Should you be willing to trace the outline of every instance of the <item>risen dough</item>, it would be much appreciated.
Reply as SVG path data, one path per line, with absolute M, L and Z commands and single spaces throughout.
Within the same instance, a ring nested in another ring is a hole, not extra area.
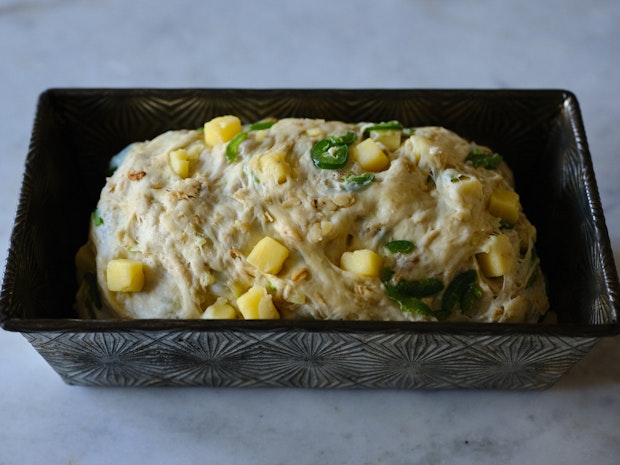
M 350 124 L 312 119 L 281 119 L 268 129 L 247 131 L 247 138 L 239 144 L 236 160 L 226 159 L 226 142 L 207 147 L 201 130 L 169 131 L 149 141 L 132 144 L 123 154 L 124 159 L 103 188 L 86 245 L 77 254 L 79 289 L 76 301 L 80 315 L 85 318 L 201 318 L 208 307 L 224 305 L 241 319 L 236 302 L 239 295 L 256 286 L 263 286 L 281 318 L 396 320 L 515 322 L 536 322 L 549 306 L 534 246 L 536 231 L 520 209 L 516 223 L 508 225 L 488 210 L 489 200 L 495 189 L 513 190 L 512 175 L 503 161 L 497 168 L 475 167 L 467 158 L 472 149 L 486 150 L 441 127 L 422 127 L 399 132 L 395 143 L 377 137 L 377 144 L 390 161 L 386 167 L 364 178 L 349 178 L 364 173 L 355 155 L 355 146 L 369 137 L 366 123 Z M 120 258 L 138 259 L 144 266 L 144 288 L 139 292 L 112 292 L 107 289 L 105 271 L 109 261 Z M 319 169 L 309 153 L 317 142 L 330 136 L 341 136 L 351 130 L 356 134 L 343 169 Z M 253 247 L 266 235 L 276 240 L 290 251 L 277 274 L 265 273 L 246 261 Z M 441 291 L 416 299 L 432 312 L 417 312 L 386 291 L 387 285 L 432 278 L 444 285 Z M 441 312 L 444 295 L 453 279 L 468 269 L 477 271 L 472 302 L 465 310 L 457 306 L 447 314 Z M 345 251 L 369 250 L 377 254 L 392 277 L 361 275 L 341 268 L 340 259 Z M 479 254 L 487 252 L 498 235 L 510 246 L 502 277 L 487 277 L 480 268 Z M 170 153 L 181 147 L 189 154 L 189 175 L 183 179 L 171 168 Z M 385 244 L 398 240 L 415 245 L 409 252 L 391 252 Z

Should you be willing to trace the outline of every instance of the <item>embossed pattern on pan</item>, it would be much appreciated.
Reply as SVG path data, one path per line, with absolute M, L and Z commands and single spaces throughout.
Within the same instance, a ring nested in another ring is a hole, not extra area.
M 618 333 L 618 280 L 577 100 L 570 92 L 559 90 L 395 90 L 51 89 L 40 96 L 0 301 L 0 319 L 5 330 L 21 331 L 68 383 L 95 385 L 161 385 L 353 387 L 538 389 L 548 387 L 601 337 Z M 492 147 L 503 155 L 513 170 L 524 208 L 538 230 L 538 250 L 548 285 L 552 310 L 558 314 L 559 323 L 549 328 L 538 325 L 387 324 L 383 322 L 303 322 L 277 326 L 201 321 L 188 322 L 163 320 L 105 322 L 76 320 L 72 309 L 75 287 L 73 256 L 86 237 L 88 218 L 103 186 L 109 159 L 130 142 L 152 138 L 165 130 L 199 126 L 212 116 L 235 113 L 248 123 L 268 116 L 314 117 L 352 121 L 397 119 L 407 126 L 442 125 L 478 143 Z
M 174 386 L 255 387 L 259 386 L 321 388 L 461 389 L 474 388 L 501 389 L 542 389 L 552 384 L 594 345 L 596 338 L 574 338 L 558 336 L 542 339 L 533 335 L 518 335 L 507 340 L 501 336 L 486 335 L 478 337 L 475 345 L 469 338 L 450 334 L 414 333 L 408 331 L 380 334 L 288 331 L 269 334 L 220 330 L 212 332 L 160 331 L 139 334 L 94 332 L 85 333 L 41 332 L 27 334 L 27 338 L 68 384 L 116 386 Z

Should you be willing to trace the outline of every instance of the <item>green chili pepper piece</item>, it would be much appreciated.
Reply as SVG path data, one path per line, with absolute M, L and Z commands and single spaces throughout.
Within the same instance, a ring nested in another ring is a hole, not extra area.
M 443 284 L 434 278 L 429 278 L 417 281 L 401 281 L 395 285 L 391 285 L 390 282 L 395 272 L 388 268 L 384 268 L 380 274 L 380 279 L 384 284 L 387 296 L 399 304 L 401 310 L 414 313 L 425 316 L 432 315 L 440 319 L 442 315 L 436 316 L 437 312 L 433 312 L 429 305 L 422 301 L 421 298 L 429 296 L 438 292 L 443 288 Z
M 384 122 L 374 125 L 368 126 L 364 128 L 364 133 L 371 131 L 390 130 L 401 130 L 404 128 L 402 124 L 395 120 L 391 120 L 393 121 Z
M 235 162 L 237 159 L 239 151 L 239 147 L 240 143 L 244 141 L 248 136 L 248 132 L 241 132 L 236 135 L 231 139 L 226 147 L 226 158 L 229 163 Z
M 437 310 L 433 312 L 433 316 L 439 321 L 441 321 L 447 319 L 450 315 L 452 313 L 442 310 Z
M 380 279 L 382 283 L 387 284 L 389 283 L 393 276 L 395 272 L 391 269 L 389 268 L 383 268 L 380 273 Z
M 349 131 L 341 136 L 330 136 L 315 143 L 311 150 L 311 157 L 316 167 L 323 169 L 338 169 L 343 167 L 347 163 L 349 150 L 347 146 L 356 141 L 356 133 Z
M 403 295 L 396 291 L 394 287 L 386 285 L 386 295 L 391 299 L 397 302 L 402 310 L 405 311 L 415 313 L 426 316 L 432 313 L 431 308 L 425 303 L 417 297 L 407 296 Z
M 411 252 L 415 248 L 415 244 L 413 242 L 405 240 L 397 240 L 386 243 L 385 246 L 390 252 L 395 253 L 402 253 L 406 254 Z
M 317 168 L 326 169 L 338 169 L 343 167 L 347 163 L 349 150 L 347 145 L 335 145 L 328 139 L 323 139 L 314 145 L 311 150 L 311 156 L 314 164 Z
M 501 163 L 503 159 L 499 154 L 495 153 L 491 154 L 481 149 L 474 147 L 470 152 L 464 161 L 471 161 L 475 168 L 482 167 L 486 169 L 496 169 Z
M 473 307 L 475 301 L 482 296 L 482 292 L 478 286 L 478 276 L 476 271 L 472 269 L 463 272 L 456 276 L 448 286 L 445 291 L 442 300 L 442 312 L 451 313 L 455 310 L 460 310 L 462 314 L 469 312 Z
M 499 225 L 500 229 L 514 229 L 515 225 L 514 224 L 504 220 L 505 219 L 500 219 Z
M 394 298 L 405 297 L 418 297 L 416 298 L 428 297 L 441 291 L 445 287 L 439 279 L 433 278 L 424 278 L 424 279 L 408 281 L 409 280 L 402 280 L 395 284 L 392 284 L 391 281 L 394 275 L 394 271 L 389 268 L 384 268 L 380 274 L 380 279 L 385 286 L 387 295 Z
M 263 121 L 265 122 L 260 122 L 254 123 L 249 126 L 249 131 L 255 131 L 268 129 L 272 127 L 275 123 L 275 121 Z
M 444 288 L 443 282 L 435 278 L 426 278 L 419 280 L 411 281 L 403 280 L 397 283 L 393 288 L 399 293 L 406 296 L 421 298 L 430 296 L 439 292 Z
M 474 306 L 477 300 L 482 296 L 482 292 L 476 282 L 468 287 L 463 296 L 461 300 L 461 309 L 462 313 L 467 314 Z
M 407 297 L 398 301 L 402 310 L 408 312 L 415 313 L 423 316 L 427 316 L 433 313 L 430 307 L 426 303 L 419 299 L 414 297 Z
M 97 287 L 97 282 L 94 273 L 90 272 L 86 272 L 84 275 L 84 278 L 87 284 L 90 298 L 93 303 L 98 309 L 102 309 L 102 304 L 101 297 L 99 291 Z
M 351 175 L 347 176 L 344 180 L 347 190 L 358 190 L 362 189 L 372 183 L 375 179 L 375 175 L 372 173 L 364 173 L 359 175 Z
M 103 225 L 104 223 L 104 221 L 99 212 L 97 208 L 96 210 L 93 211 L 92 216 L 93 225 L 97 227 Z
M 326 139 L 333 145 L 350 145 L 354 143 L 356 139 L 356 134 L 351 131 L 347 131 L 344 135 L 340 136 L 330 136 Z

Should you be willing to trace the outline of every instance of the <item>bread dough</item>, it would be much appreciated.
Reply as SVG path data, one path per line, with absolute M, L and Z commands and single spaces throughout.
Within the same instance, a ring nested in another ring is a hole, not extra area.
M 488 207 L 494 190 L 513 191 L 512 173 L 503 161 L 497 168 L 476 167 L 467 156 L 473 151 L 493 153 L 440 126 L 390 131 L 397 134 L 397 148 L 382 140 L 387 131 L 365 132 L 370 124 L 291 118 L 276 121 L 269 129 L 253 130 L 244 125 L 245 139 L 239 143 L 235 159 L 226 156 L 227 141 L 211 147 L 205 144 L 203 130 L 174 130 L 147 141 L 133 144 L 114 160 L 119 166 L 107 180 L 91 222 L 89 239 L 76 255 L 79 289 L 75 303 L 81 318 L 202 318 L 206 309 L 216 303 L 230 305 L 238 318 L 237 298 L 253 286 L 263 286 L 281 318 L 356 320 L 465 321 L 488 322 L 537 322 L 548 308 L 544 282 L 534 247 L 537 232 L 520 209 L 515 223 L 508 225 Z M 106 285 L 106 264 L 118 258 L 134 259 L 144 264 L 144 287 L 138 292 L 111 292 Z M 355 135 L 345 166 L 338 169 L 320 169 L 312 161 L 311 150 L 319 140 L 341 136 L 351 130 Z M 288 255 L 277 274 L 262 271 L 246 260 L 255 245 L 267 235 L 288 248 Z M 418 282 L 431 278 L 444 287 L 430 296 L 416 297 L 431 313 L 416 311 L 386 291 L 401 282 Z M 358 250 L 374 251 L 390 275 L 366 276 L 341 268 L 342 253 Z M 452 281 L 466 270 L 476 270 L 477 281 L 470 288 L 470 304 L 465 312 L 459 304 L 446 314 L 444 298 Z M 356 145 L 371 137 L 389 160 L 384 168 L 372 173 L 362 168 L 356 156 Z M 508 246 L 503 257 L 490 256 L 507 269 L 499 276 L 486 276 L 480 258 L 492 254 L 498 237 Z M 180 148 L 189 154 L 189 174 L 184 179 L 172 168 L 170 154 Z M 414 246 L 409 252 L 391 251 L 386 245 L 397 240 Z

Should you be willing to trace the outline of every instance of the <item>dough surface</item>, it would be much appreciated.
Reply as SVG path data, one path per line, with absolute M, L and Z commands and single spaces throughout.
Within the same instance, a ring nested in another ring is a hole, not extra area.
M 370 124 L 291 118 L 278 120 L 268 129 L 252 130 L 243 125 L 246 136 L 239 144 L 233 160 L 226 151 L 229 141 L 211 146 L 205 143 L 203 130 L 169 131 L 149 141 L 134 143 L 115 159 L 119 165 L 104 186 L 92 220 L 88 241 L 76 255 L 79 284 L 76 305 L 81 318 L 164 318 L 187 319 L 206 317 L 205 310 L 215 304 L 231 306 L 236 318 L 243 318 L 236 299 L 255 285 L 265 289 L 280 318 L 375 320 L 510 322 L 536 322 L 549 308 L 535 247 L 536 230 L 519 208 L 517 220 L 509 225 L 488 207 L 494 191 L 513 191 L 512 173 L 503 161 L 496 167 L 475 166 L 469 154 L 491 156 L 493 152 L 441 127 L 366 131 Z M 136 260 L 144 265 L 144 287 L 138 292 L 109 291 L 105 273 L 109 262 L 120 258 Z M 341 137 L 349 132 L 356 134 L 343 168 L 325 170 L 316 166 L 310 152 L 321 139 Z M 264 272 L 247 260 L 255 245 L 267 235 L 286 247 L 289 253 L 277 273 Z M 368 276 L 343 269 L 341 259 L 345 252 L 371 250 L 381 262 L 381 273 Z M 388 159 L 386 167 L 370 172 L 358 162 L 357 144 L 371 138 Z M 481 263 L 484 256 L 497 259 L 493 248 L 499 237 L 504 246 L 501 264 L 507 269 L 499 276 L 487 276 Z M 424 284 L 430 279 L 442 287 L 430 295 L 402 294 L 401 283 Z M 181 177 L 171 166 L 171 152 L 181 149 L 189 156 L 188 177 Z M 450 285 L 467 270 L 476 279 L 459 290 Z M 397 133 L 398 147 L 390 146 L 381 136 Z M 449 297 L 456 303 L 446 310 Z M 395 243 L 413 250 L 398 250 Z

